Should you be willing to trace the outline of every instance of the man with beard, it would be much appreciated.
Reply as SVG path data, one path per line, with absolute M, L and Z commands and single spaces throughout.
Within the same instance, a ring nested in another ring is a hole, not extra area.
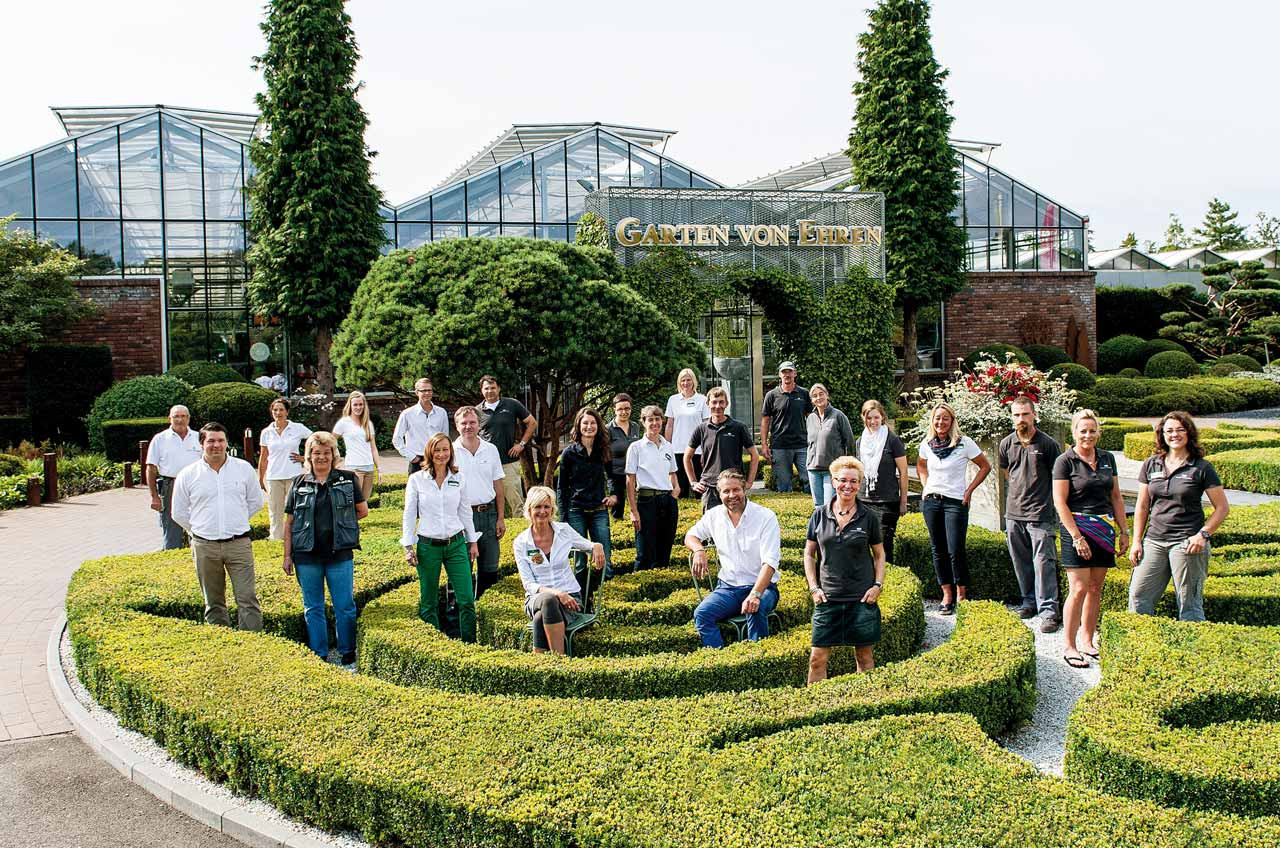
M 1024 620 L 1041 613 L 1040 633 L 1055 633 L 1061 625 L 1055 542 L 1058 521 L 1052 498 L 1052 468 L 1062 449 L 1055 440 L 1035 427 L 1036 415 L 1034 399 L 1021 394 L 1008 405 L 1015 431 L 1001 440 L 998 450 L 999 468 L 1007 481 L 1006 514 L 1007 544 L 1022 596 L 1019 614 Z

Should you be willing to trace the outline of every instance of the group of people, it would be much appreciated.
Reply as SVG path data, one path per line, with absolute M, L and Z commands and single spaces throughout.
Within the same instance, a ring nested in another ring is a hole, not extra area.
M 694 623 L 704 647 L 721 647 L 720 623 L 741 614 L 747 639 L 763 639 L 779 599 L 780 531 L 775 513 L 747 499 L 764 457 L 771 460 L 779 491 L 807 478 L 814 502 L 804 550 L 804 571 L 814 604 L 809 682 L 825 679 L 832 647 L 854 646 L 859 670 L 871 669 L 880 632 L 879 599 L 899 517 L 908 511 L 907 451 L 877 399 L 862 404 L 860 436 L 820 383 L 801 389 L 793 362 L 783 362 L 779 386 L 764 396 L 759 450 L 747 425 L 728 416 L 729 397 L 721 386 L 700 394 L 695 373 L 685 369 L 665 409 L 646 405 L 635 423 L 631 396 L 616 394 L 610 423 L 591 407 L 578 411 L 560 459 L 557 486 L 521 490 L 521 458 L 537 429 L 537 420 L 519 400 L 503 396 L 494 376 L 481 378 L 481 403 L 457 408 L 451 420 L 435 402 L 429 378 L 414 383 L 418 402 L 400 414 L 391 443 L 409 463 L 400 543 L 419 576 L 418 616 L 442 629 L 438 584 L 444 569 L 463 641 L 476 641 L 475 601 L 496 581 L 506 517 L 523 513 L 530 525 L 511 542 L 538 651 L 565 652 L 565 621 L 583 609 L 594 568 L 612 577 L 610 521 L 628 515 L 635 534 L 637 569 L 668 566 L 675 538 L 679 497 L 700 497 L 703 516 L 684 536 L 694 578 L 708 578 L 707 545 L 714 545 L 720 566 L 712 589 L 695 610 Z M 1065 627 L 1065 662 L 1080 668 L 1099 656 L 1096 634 L 1102 583 L 1119 550 L 1135 563 L 1129 609 L 1149 614 L 1172 578 L 1181 619 L 1200 620 L 1210 537 L 1229 511 L 1222 485 L 1199 447 L 1194 421 L 1184 412 L 1169 413 L 1156 429 L 1156 454 L 1142 466 L 1132 542 L 1128 536 L 1115 458 L 1097 447 L 1101 421 L 1091 410 L 1079 410 L 1070 421 L 1073 445 L 1065 450 L 1036 426 L 1035 402 L 1023 395 L 1009 405 L 1013 429 L 996 450 L 1006 489 L 1007 545 L 1023 600 L 1018 612 L 1048 634 Z M 230 577 L 241 630 L 261 629 L 248 518 L 267 503 L 272 537 L 284 541 L 283 571 L 298 576 L 311 648 L 322 657 L 329 651 L 324 602 L 326 585 L 333 600 L 338 650 L 344 663 L 355 661 L 354 553 L 380 461 L 366 396 L 353 391 L 331 433 L 290 421 L 288 400 L 273 399 L 256 469 L 228 453 L 225 427 L 210 423 L 194 433 L 186 407 L 172 407 L 169 428 L 154 436 L 147 453 L 147 480 L 166 550 L 190 541 L 208 623 L 229 625 L 224 582 Z M 942 402 L 930 410 L 916 467 L 943 615 L 965 599 L 970 580 L 965 548 L 971 496 L 993 469 L 982 451 L 958 426 L 954 409 Z M 1069 596 L 1059 602 L 1058 564 L 1067 569 Z M 1199 503 L 1206 494 L 1214 508 L 1206 520 Z

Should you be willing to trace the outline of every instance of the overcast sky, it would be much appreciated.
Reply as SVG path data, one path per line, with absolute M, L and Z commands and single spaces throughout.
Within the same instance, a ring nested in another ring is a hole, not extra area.
M 865 29 L 867 3 L 692 2 L 409 2 L 405 0 L 360 0 L 348 4 L 363 57 L 359 70 L 379 185 L 393 204 L 426 191 L 512 123 L 601 121 L 678 130 L 666 153 L 729 185 L 845 147 L 850 124 L 857 34 Z M 1172 210 L 1192 229 L 1214 195 L 1229 201 L 1249 225 L 1258 211 L 1280 216 L 1280 132 L 1275 45 L 1280 34 L 1280 9 L 1274 4 L 1225 0 L 1211 4 L 1146 0 L 1043 3 L 949 0 L 935 4 L 932 25 L 935 54 L 948 70 L 956 137 L 1001 143 L 991 162 L 1091 220 L 1096 248 L 1115 245 L 1132 229 L 1141 240 L 1160 238 Z M 110 2 L 47 0 L 7 4 L 5 114 L 0 126 L 0 161 L 54 140 L 61 131 L 48 106 L 155 103 L 250 111 L 262 80 L 249 65 L 261 48 L 262 3 L 251 0 L 114 0 Z

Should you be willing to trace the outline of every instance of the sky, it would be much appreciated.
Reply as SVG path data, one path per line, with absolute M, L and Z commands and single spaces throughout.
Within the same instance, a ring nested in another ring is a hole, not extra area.
M 378 185 L 393 205 L 425 192 L 513 123 L 606 122 L 676 130 L 666 153 L 729 186 L 845 147 L 851 123 L 858 34 L 866 29 L 866 0 L 816 4 L 713 0 L 633 3 L 479 0 L 457 3 L 356 0 L 347 4 L 362 55 L 358 70 Z M 1214 196 L 1228 201 L 1248 225 L 1259 211 L 1280 217 L 1280 109 L 1276 108 L 1275 42 L 1280 30 L 1280 5 L 1224 0 L 1208 5 L 1183 0 L 1061 3 L 943 0 L 934 4 L 931 21 L 935 54 L 945 68 L 955 121 L 952 137 L 1000 143 L 990 162 L 1091 221 L 1095 249 L 1115 246 L 1132 230 L 1141 241 L 1160 240 L 1172 211 L 1191 229 Z M 251 61 L 263 49 L 261 0 L 114 0 L 110 3 L 48 0 L 7 7 L 5 112 L 0 127 L 0 161 L 53 141 L 62 133 L 49 107 L 155 103 L 249 112 L 262 82 Z

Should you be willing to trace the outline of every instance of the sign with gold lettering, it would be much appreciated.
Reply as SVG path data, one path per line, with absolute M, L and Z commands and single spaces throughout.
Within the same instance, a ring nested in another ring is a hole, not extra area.
M 770 247 L 815 247 L 883 245 L 883 230 L 881 226 L 838 225 L 820 224 L 816 220 L 800 219 L 793 225 L 759 224 L 717 224 L 713 223 L 691 224 L 643 223 L 638 217 L 624 217 L 614 227 L 614 237 L 618 244 L 628 247 L 658 245 L 682 247 L 728 247 L 732 245 Z

